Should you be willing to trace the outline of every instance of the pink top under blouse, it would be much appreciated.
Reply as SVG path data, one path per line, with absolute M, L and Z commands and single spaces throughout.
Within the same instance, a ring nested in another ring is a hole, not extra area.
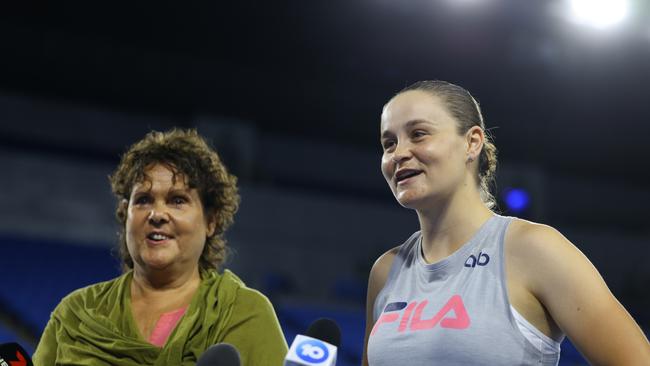
M 186 311 L 189 306 L 186 306 L 179 309 L 165 313 L 163 313 L 157 322 L 150 336 L 148 341 L 152 344 L 159 347 L 163 347 L 167 340 L 169 336 L 180 320 Z

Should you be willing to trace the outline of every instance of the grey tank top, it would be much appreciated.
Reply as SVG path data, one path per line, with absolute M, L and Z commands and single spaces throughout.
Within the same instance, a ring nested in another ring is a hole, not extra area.
M 400 247 L 395 257 L 386 282 L 376 299 L 373 314 L 375 322 L 368 341 L 368 358 L 370 366 L 444 365 L 558 365 L 559 354 L 544 354 L 529 342 L 519 329 L 510 308 L 504 266 L 504 238 L 506 230 L 512 218 L 495 215 L 486 221 L 470 240 L 450 256 L 436 263 L 427 264 L 422 255 L 420 231 L 415 233 Z

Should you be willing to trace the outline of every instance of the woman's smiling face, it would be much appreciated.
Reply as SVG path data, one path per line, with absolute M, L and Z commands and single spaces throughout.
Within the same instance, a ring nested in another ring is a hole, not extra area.
M 188 187 L 185 177 L 180 173 L 175 173 L 165 164 L 155 164 L 145 170 L 143 181 L 134 185 L 128 203 L 126 226 L 126 240 L 129 253 L 136 269 L 147 270 L 191 270 L 198 265 L 206 240 L 214 231 L 214 225 L 207 220 L 197 189 Z
M 449 112 L 442 99 L 425 91 L 413 90 L 398 94 L 385 106 L 381 118 L 381 142 L 383 150 L 381 165 L 382 172 L 395 197 L 402 206 L 415 209 L 426 209 L 428 200 L 451 193 L 467 179 L 467 140 L 458 131 L 458 124 Z

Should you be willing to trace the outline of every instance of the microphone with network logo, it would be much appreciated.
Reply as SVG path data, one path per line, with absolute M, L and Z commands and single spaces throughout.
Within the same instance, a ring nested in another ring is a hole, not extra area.
M 0 344 L 0 366 L 33 366 L 32 360 L 27 353 L 19 344 L 15 343 L 6 343 L 4 344 Z
M 333 320 L 322 318 L 313 322 L 309 327 L 305 335 L 297 335 L 292 344 L 285 358 L 284 366 L 305 366 L 309 365 L 320 366 L 334 366 L 336 363 L 337 353 L 337 349 L 340 345 L 341 336 L 339 327 Z
M 211 346 L 204 352 L 198 360 L 196 366 L 240 366 L 241 364 L 239 353 L 235 347 L 227 343 L 220 343 Z

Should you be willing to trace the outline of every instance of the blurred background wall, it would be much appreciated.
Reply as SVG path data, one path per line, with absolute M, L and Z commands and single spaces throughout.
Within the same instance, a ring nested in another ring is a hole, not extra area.
M 213 144 L 240 182 L 242 205 L 227 239 L 234 251 L 228 265 L 250 285 L 271 296 L 289 340 L 317 316 L 334 316 L 343 326 L 342 362 L 357 363 L 361 352 L 366 281 L 370 267 L 378 255 L 406 239 L 417 227 L 416 216 L 396 203 L 380 174 L 379 117 L 383 104 L 402 87 L 420 79 L 443 79 L 463 85 L 478 98 L 500 153 L 497 188 L 500 211 L 556 226 L 592 260 L 615 294 L 645 329 L 649 327 L 650 240 L 647 138 L 650 134 L 650 10 L 646 1 L 610 1 L 604 14 L 622 14 L 617 21 L 602 16 L 591 24 L 578 2 L 555 0 L 532 2 L 489 0 L 391 2 L 375 0 L 227 4 L 195 0 L 180 4 L 152 2 L 98 4 L 74 1 L 60 5 L 36 0 L 5 6 L 0 15 L 0 71 L 0 257 L 5 268 L 0 285 L 0 342 L 17 339 L 33 348 L 53 307 L 70 290 L 118 275 L 118 263 L 111 251 L 116 241 L 113 200 L 107 178 L 124 150 L 148 131 L 195 127 Z

